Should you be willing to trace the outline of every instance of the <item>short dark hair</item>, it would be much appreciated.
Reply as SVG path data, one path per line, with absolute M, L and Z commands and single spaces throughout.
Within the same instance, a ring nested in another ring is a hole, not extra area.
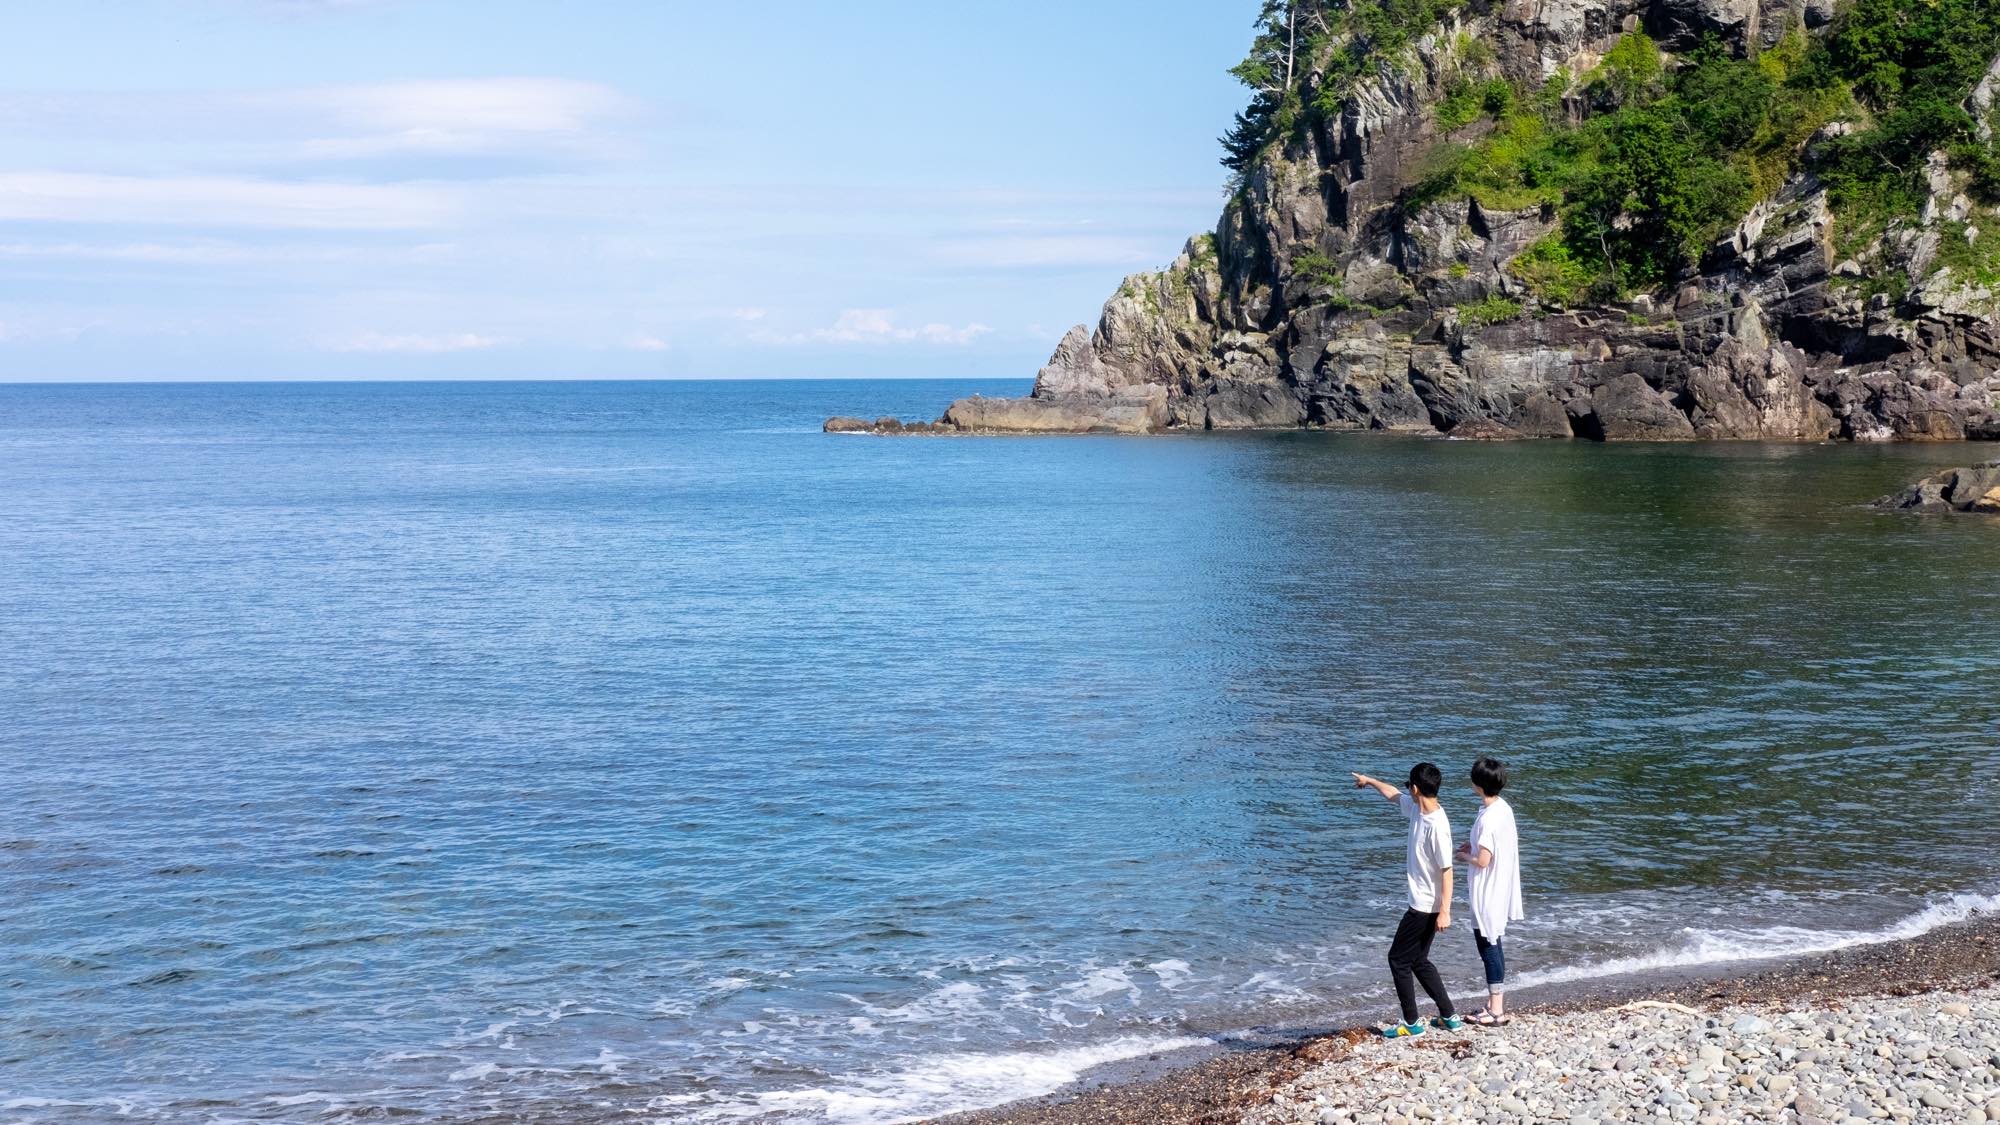
M 1475 761 L 1470 770 L 1470 780 L 1483 793 L 1488 796 L 1497 796 L 1504 790 L 1507 780 L 1506 769 L 1503 763 L 1491 757 L 1481 757 Z
M 1408 784 L 1422 796 L 1436 799 L 1440 790 L 1442 776 L 1438 766 L 1428 762 L 1422 762 L 1413 767 L 1410 772 Z

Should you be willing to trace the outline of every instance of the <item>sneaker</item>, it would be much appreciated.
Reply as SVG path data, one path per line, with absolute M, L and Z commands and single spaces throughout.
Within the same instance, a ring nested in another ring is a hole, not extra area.
M 1379 1029 L 1380 1036 L 1389 1039 L 1395 1039 L 1418 1036 L 1424 1033 L 1425 1027 L 1420 1023 L 1401 1024 L 1397 1023 Z
M 1431 1021 L 1431 1026 L 1444 1031 L 1458 1031 L 1465 1025 L 1463 1020 L 1454 1016 L 1452 1017 L 1434 1017 Z

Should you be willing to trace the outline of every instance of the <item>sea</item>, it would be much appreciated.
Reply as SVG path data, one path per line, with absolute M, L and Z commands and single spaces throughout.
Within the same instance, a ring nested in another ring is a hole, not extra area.
M 1383 955 L 1403 905 L 1403 820 L 1349 777 L 1438 763 L 1455 832 L 1477 812 L 1466 769 L 1481 754 L 1506 761 L 1524 849 L 1526 915 L 1506 936 L 1516 986 L 1707 966 L 1901 938 L 2000 906 L 2000 520 L 1889 515 L 1865 503 L 1938 468 L 1985 457 L 1968 446 L 1487 444 L 1334 433 L 948 438 L 821 434 L 828 414 L 933 416 L 955 396 L 1025 392 L 1016 380 L 0 386 L 0 1122 L 763 1122 L 883 1125 L 1055 1091 L 1088 1069 L 1393 1014 Z M 1465 913 L 1436 949 L 1451 989 L 1476 999 L 1482 982 Z

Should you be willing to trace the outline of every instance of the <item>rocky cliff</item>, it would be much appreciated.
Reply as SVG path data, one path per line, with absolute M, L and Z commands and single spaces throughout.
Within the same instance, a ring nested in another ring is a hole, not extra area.
M 2000 214 L 1989 206 L 1992 90 L 2000 83 L 2000 25 L 1959 35 L 1974 62 L 1926 62 L 1920 41 L 1899 48 L 1900 86 L 1887 91 L 1859 47 L 1833 39 L 1849 21 L 1905 19 L 1882 1 L 1862 14 L 1823 0 L 1476 0 L 1456 6 L 1299 1 L 1269 4 L 1245 80 L 1260 92 L 1234 137 L 1236 186 L 1214 232 L 1193 238 L 1169 268 L 1125 279 L 1093 328 L 1071 329 L 1025 399 L 970 399 L 951 404 L 939 427 L 957 431 L 1048 432 L 1317 427 L 1501 438 L 1856 440 L 2000 440 Z M 1899 125 L 1918 82 L 1961 82 L 1935 124 Z

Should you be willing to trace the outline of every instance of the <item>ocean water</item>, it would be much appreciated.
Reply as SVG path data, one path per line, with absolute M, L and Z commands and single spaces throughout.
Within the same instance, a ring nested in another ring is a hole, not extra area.
M 1093 1063 L 1390 1010 L 1381 957 L 1400 908 L 1402 822 L 1347 778 L 1439 761 L 1458 832 L 1476 810 L 1463 769 L 1485 751 L 1513 764 L 1531 918 L 1508 937 L 1523 982 L 1767 955 L 1908 935 L 1995 903 L 2000 789 L 2000 521 L 1885 516 L 1859 503 L 1983 451 L 1962 447 L 1489 445 L 1308 433 L 1153 438 L 893 439 L 819 434 L 828 413 L 928 415 L 962 392 L 1018 393 L 1020 383 L 801 383 L 0 387 L 0 1121 L 680 1121 L 891 1122 L 1043 1092 Z M 1470 997 L 1481 981 L 1466 928 L 1439 942 L 1450 985 Z

